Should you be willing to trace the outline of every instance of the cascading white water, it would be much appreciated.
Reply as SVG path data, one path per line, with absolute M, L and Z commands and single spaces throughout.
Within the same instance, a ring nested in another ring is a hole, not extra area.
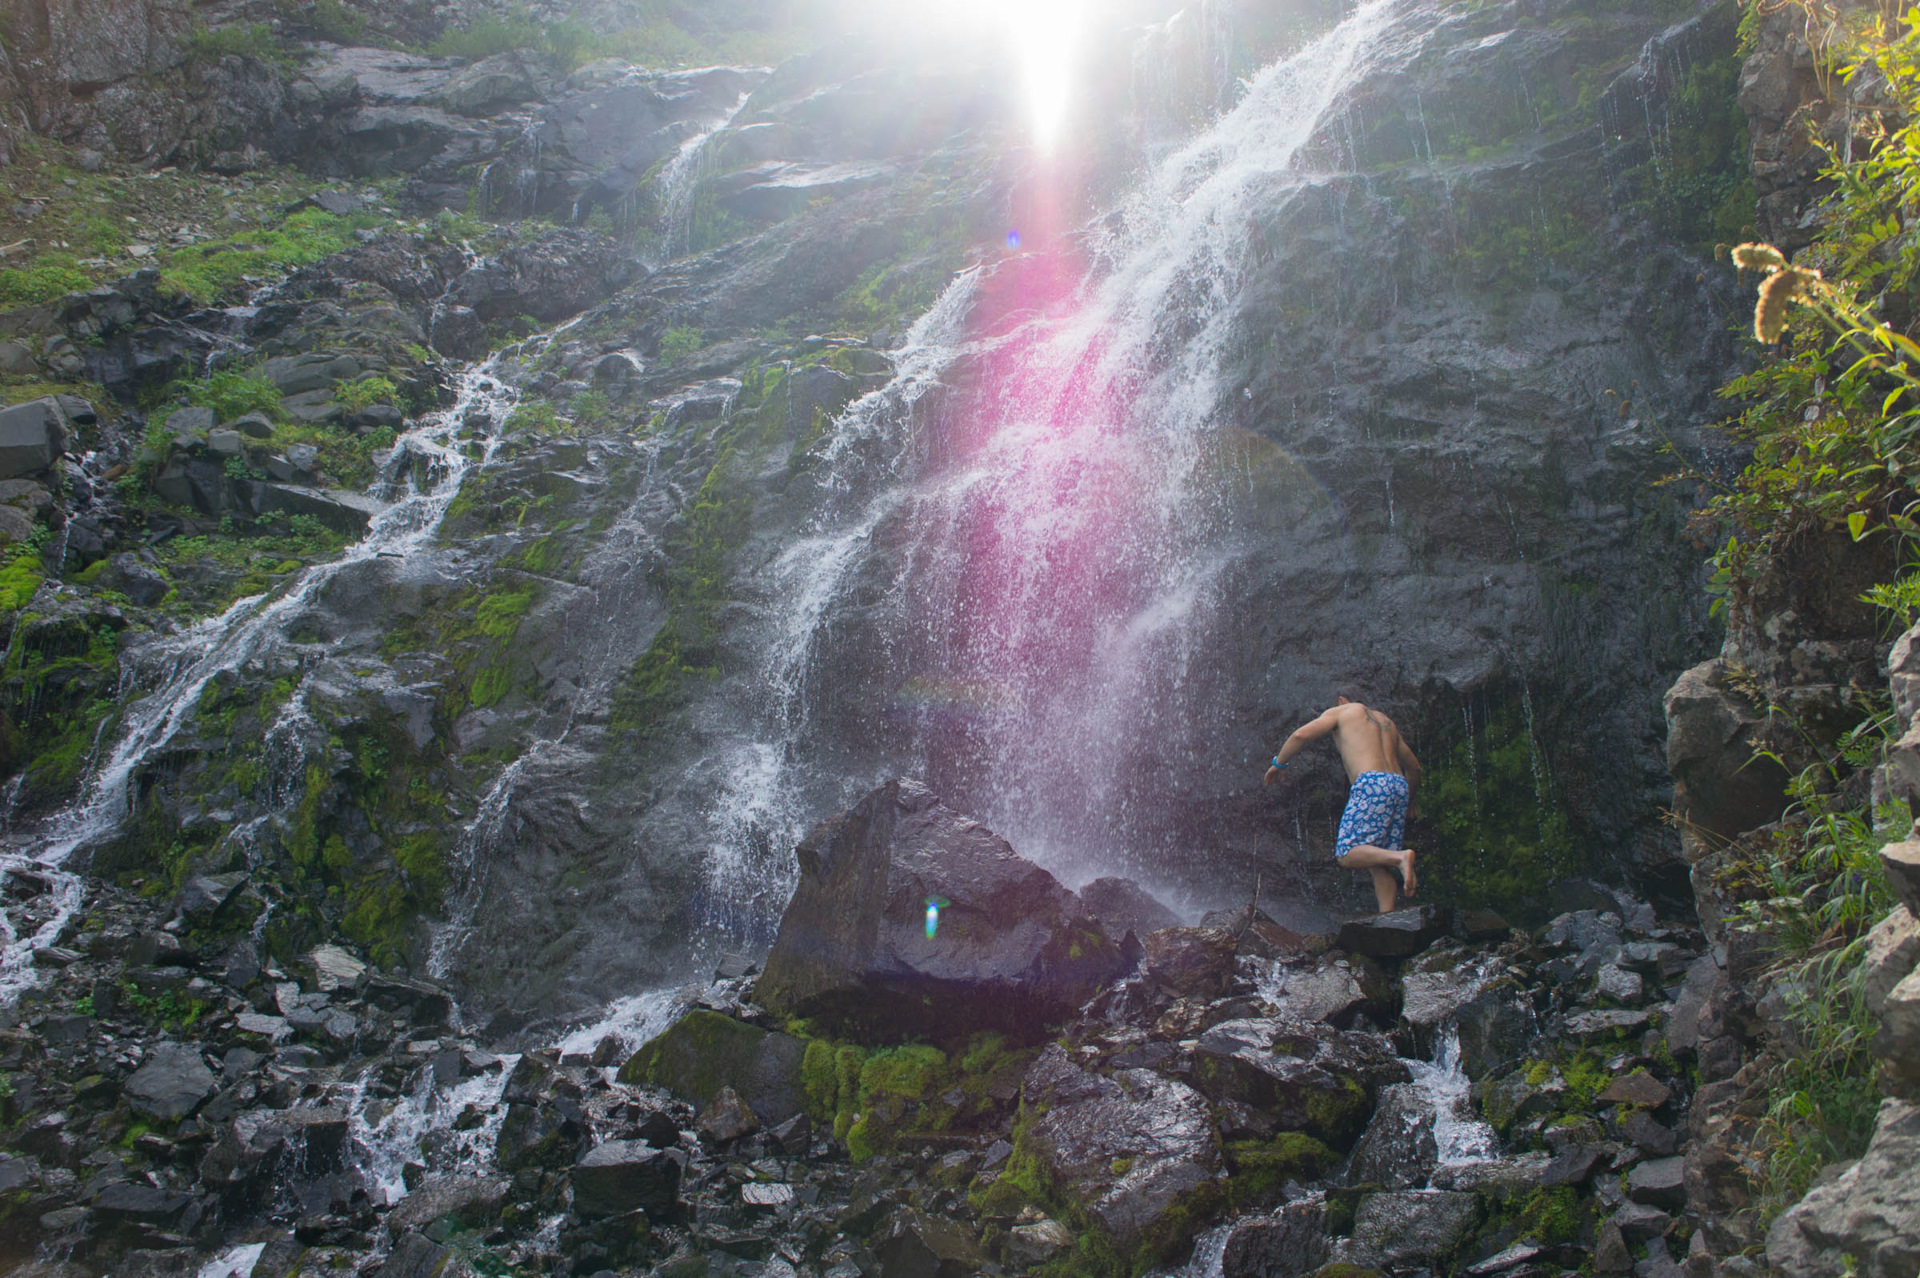
M 364 537 L 331 562 L 307 567 L 277 596 L 253 596 L 238 601 L 222 613 L 131 655 L 129 679 L 151 690 L 127 705 L 118 736 L 87 776 L 79 800 L 47 819 L 25 848 L 0 854 L 0 874 L 35 874 L 52 884 L 53 914 L 22 934 L 9 907 L 0 904 L 0 1006 L 11 1005 L 34 980 L 34 950 L 51 944 L 83 902 L 82 880 L 62 868 L 75 850 L 113 834 L 129 815 L 128 782 L 148 756 L 167 745 L 196 712 L 199 695 L 210 680 L 264 654 L 283 640 L 283 629 L 344 569 L 384 556 L 406 561 L 427 546 L 468 470 L 491 459 L 500 439 L 497 433 L 487 434 L 478 458 L 469 458 L 455 440 L 476 413 L 501 423 L 517 401 L 518 393 L 502 376 L 502 364 L 539 350 L 552 335 L 509 348 L 458 375 L 450 407 L 425 415 L 395 443 L 396 459 L 402 452 L 414 461 L 378 495 L 388 503 L 375 514 Z M 303 714 L 304 684 L 281 716 Z
M 1461 1069 L 1459 1031 L 1449 1025 L 1434 1061 L 1407 1060 L 1416 1091 L 1433 1107 L 1436 1117 L 1434 1134 L 1440 1166 L 1458 1166 L 1488 1161 L 1498 1154 L 1498 1138 L 1491 1126 L 1474 1116 L 1470 1096 L 1471 1080 Z
M 655 183 L 655 202 L 660 211 L 663 230 L 658 252 L 647 263 L 655 270 L 678 250 L 684 249 L 690 232 L 691 213 L 700 175 L 700 163 L 709 142 L 728 128 L 753 96 L 750 90 L 742 95 L 717 123 L 688 137 L 662 170 Z

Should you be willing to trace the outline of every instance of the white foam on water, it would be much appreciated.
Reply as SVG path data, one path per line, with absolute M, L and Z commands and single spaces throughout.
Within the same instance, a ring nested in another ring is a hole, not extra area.
M 248 1278 L 266 1248 L 266 1243 L 254 1243 L 231 1247 L 203 1266 L 198 1272 L 197 1278 Z
M 1498 1138 L 1492 1127 L 1474 1115 L 1470 1094 L 1471 1081 L 1461 1068 L 1458 1031 L 1449 1026 L 1435 1061 L 1406 1060 L 1417 1092 L 1433 1106 L 1436 1115 L 1435 1138 L 1440 1166 L 1461 1166 L 1489 1161 L 1498 1156 Z

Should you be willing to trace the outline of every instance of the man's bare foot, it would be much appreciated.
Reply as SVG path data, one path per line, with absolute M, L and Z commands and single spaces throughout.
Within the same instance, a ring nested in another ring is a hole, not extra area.
M 1411 849 L 1404 849 L 1405 857 L 1401 868 L 1404 882 L 1404 892 L 1410 898 L 1416 894 L 1418 882 L 1414 869 L 1414 864 L 1416 853 Z

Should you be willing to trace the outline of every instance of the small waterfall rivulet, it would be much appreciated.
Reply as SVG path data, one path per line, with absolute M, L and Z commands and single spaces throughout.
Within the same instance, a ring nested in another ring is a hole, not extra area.
M 166 746 L 192 718 L 202 689 L 217 675 L 264 656 L 286 641 L 286 629 L 340 572 L 376 559 L 395 560 L 403 573 L 412 557 L 425 551 L 467 471 L 490 460 L 500 439 L 496 430 L 485 431 L 477 456 L 469 456 L 459 440 L 471 421 L 502 422 L 519 395 L 502 375 L 502 365 L 538 350 L 547 336 L 508 348 L 457 375 L 449 406 L 422 417 L 394 443 L 385 483 L 374 494 L 382 503 L 363 538 L 334 561 L 306 568 L 278 595 L 242 598 L 221 614 L 139 649 L 127 662 L 127 707 L 117 738 L 100 746 L 79 798 L 0 854 L 0 873 L 40 877 L 53 887 L 54 910 L 45 917 L 17 921 L 11 907 L 0 909 L 0 1003 L 11 1004 L 34 980 L 34 949 L 49 946 L 82 903 L 83 882 L 63 867 L 76 851 L 114 834 L 129 815 L 129 782 L 147 757 Z M 270 748 L 285 739 L 305 712 L 303 682 L 268 734 Z

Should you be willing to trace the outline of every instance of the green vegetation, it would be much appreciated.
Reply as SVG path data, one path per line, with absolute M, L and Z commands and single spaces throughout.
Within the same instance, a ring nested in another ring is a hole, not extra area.
M 246 282 L 271 278 L 344 250 L 355 242 L 353 231 L 383 226 L 385 219 L 375 214 L 358 213 L 343 217 L 310 207 L 290 215 L 278 226 L 240 232 L 221 240 L 189 246 L 172 253 L 161 270 L 161 281 L 164 288 L 203 304 L 234 296 Z
M 696 326 L 673 326 L 662 337 L 659 354 L 661 359 L 671 363 L 699 351 L 707 343 L 703 331 Z
M 350 413 L 357 412 L 377 404 L 394 404 L 402 397 L 399 389 L 389 377 L 377 374 L 367 374 L 354 381 L 339 383 L 335 389 L 335 399 Z
M 161 393 L 161 401 L 212 409 L 219 421 L 230 421 L 245 414 L 257 412 L 274 421 L 284 420 L 281 392 L 267 378 L 256 370 L 229 369 L 215 372 L 204 378 L 180 378 Z
M 225 57 L 234 56 L 283 65 L 292 65 L 292 55 L 278 41 L 270 25 L 263 22 L 212 28 L 198 24 L 186 39 L 186 47 L 190 56 L 207 61 L 217 61 Z
M 541 23 L 518 9 L 507 15 L 480 19 L 463 28 L 447 30 L 428 47 L 437 56 L 477 59 L 517 50 L 552 56 L 568 71 L 598 59 L 615 58 L 650 67 L 676 67 L 722 63 L 777 63 L 822 38 L 819 32 L 794 22 L 758 28 L 747 22 L 714 21 L 702 32 L 692 34 L 675 21 L 672 6 L 642 1 L 622 11 L 639 19 L 637 25 L 606 32 L 572 19 Z
M 1920 425 L 1920 345 L 1915 341 L 1920 255 L 1920 8 L 1895 25 L 1870 14 L 1858 27 L 1829 27 L 1828 75 L 1878 79 L 1891 109 L 1870 124 L 1871 141 L 1826 156 L 1835 190 L 1813 243 L 1791 261 L 1770 245 L 1742 244 L 1731 253 L 1736 266 L 1760 280 L 1753 330 L 1761 358 L 1757 368 L 1722 390 L 1740 409 L 1726 431 L 1752 448 L 1751 462 L 1731 481 L 1698 466 L 1681 470 L 1708 495 L 1696 523 L 1714 553 L 1716 608 L 1749 623 L 1761 580 L 1832 574 L 1833 565 L 1808 556 L 1805 548 L 1865 543 L 1855 566 L 1884 578 L 1863 597 L 1906 625 L 1920 610 L 1912 566 L 1920 562 L 1920 465 L 1913 452 Z M 1845 703 L 1853 725 L 1803 721 L 1790 692 L 1732 671 L 1780 730 L 1763 754 L 1793 777 L 1781 823 L 1721 851 L 1716 886 L 1738 906 L 1730 926 L 1750 932 L 1772 958 L 1771 987 L 1786 1003 L 1789 1032 L 1770 1037 L 1765 1115 L 1749 1144 L 1747 1160 L 1759 1230 L 1806 1190 L 1822 1166 L 1863 1152 L 1878 1102 L 1868 1050 L 1874 1028 L 1860 989 L 1863 936 L 1893 905 L 1874 853 L 1910 814 L 1872 808 L 1866 779 L 1884 759 L 1891 717 L 1879 697 L 1855 695 Z
M 85 291 L 93 285 L 93 276 L 81 269 L 73 256 L 63 253 L 48 253 L 40 256 L 29 266 L 0 270 L 0 306 L 11 307 L 24 306 L 53 301 L 70 293 Z
M 1533 737 L 1524 703 L 1515 698 L 1483 704 L 1470 719 L 1471 732 L 1445 750 L 1431 753 L 1421 787 L 1420 811 L 1437 848 L 1430 879 L 1436 899 L 1491 908 L 1523 921 L 1541 914 L 1547 886 L 1577 871 L 1578 859 L 1570 822 L 1540 744 Z

